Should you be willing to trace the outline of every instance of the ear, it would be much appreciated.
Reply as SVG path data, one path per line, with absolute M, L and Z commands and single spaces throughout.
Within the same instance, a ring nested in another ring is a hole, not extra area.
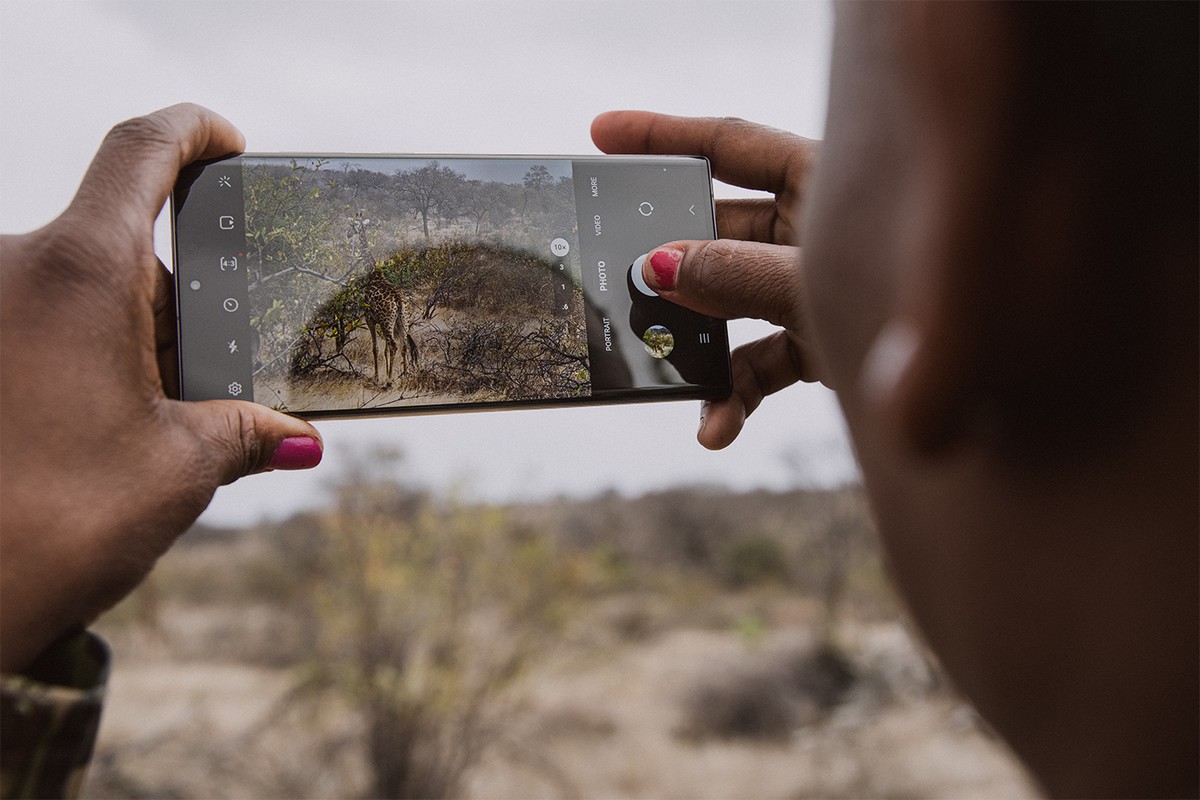
M 1007 164 L 1004 117 L 1014 81 L 1002 12 L 988 4 L 918 3 L 903 4 L 905 68 L 920 134 L 915 138 L 913 181 L 898 258 L 902 264 L 900 289 L 890 319 L 883 325 L 864 362 L 861 378 L 864 396 L 904 445 L 924 457 L 936 457 L 993 428 L 994 414 L 988 390 L 996 378 L 996 315 L 1005 313 L 993 293 L 999 214 L 996 205 L 1011 193 L 1001 186 L 1012 177 L 1001 166 Z

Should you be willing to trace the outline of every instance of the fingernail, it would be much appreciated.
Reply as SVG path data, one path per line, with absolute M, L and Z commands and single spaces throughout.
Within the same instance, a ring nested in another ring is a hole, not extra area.
M 296 470 L 312 468 L 319 464 L 322 458 L 323 452 L 321 445 L 315 438 L 307 436 L 296 436 L 285 438 L 281 440 L 269 464 L 268 469 Z
M 707 416 L 711 405 L 711 401 L 702 401 L 701 405 L 699 423 L 697 433 L 698 438 L 703 434 L 706 424 Z
M 647 259 L 652 269 L 653 279 L 647 281 L 651 287 L 657 290 L 670 291 L 676 289 L 678 271 L 683 255 L 683 251 L 665 246 L 652 251 Z

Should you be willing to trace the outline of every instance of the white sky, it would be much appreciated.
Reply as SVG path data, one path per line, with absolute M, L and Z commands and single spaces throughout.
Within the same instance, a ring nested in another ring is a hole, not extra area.
M 592 153 L 589 122 L 600 110 L 642 108 L 680 114 L 740 116 L 819 139 L 823 131 L 832 12 L 825 2 L 625 2 L 416 0 L 412 2 L 66 2 L 0 2 L 0 232 L 20 232 L 44 224 L 64 207 L 106 130 L 118 121 L 182 100 L 200 102 L 230 118 L 246 134 L 249 150 L 271 152 Z M 856 474 L 834 397 L 821 387 L 797 386 L 766 400 L 730 449 L 712 454 L 695 444 L 696 402 L 323 422 L 327 462 L 313 472 L 259 475 L 221 489 L 203 520 L 216 525 L 280 516 L 323 501 L 322 490 L 348 450 L 379 443 L 397 444 L 405 452 L 407 474 L 430 485 L 496 501 L 563 494 L 587 495 L 610 488 L 631 494 L 682 483 L 712 483 L 747 488 L 844 481 Z M 729 328 L 736 344 L 769 331 L 763 322 L 737 322 Z M 169 229 L 160 217 L 155 246 L 169 265 Z M 718 197 L 743 195 L 718 185 Z

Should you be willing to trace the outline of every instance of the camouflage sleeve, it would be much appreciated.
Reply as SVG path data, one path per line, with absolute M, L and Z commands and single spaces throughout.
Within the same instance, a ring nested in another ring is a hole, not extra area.
M 110 658 L 108 648 L 100 639 L 89 633 L 79 632 L 62 638 L 45 650 L 23 675 L 0 675 L 0 798 L 73 798 L 78 795 L 92 752 L 98 729 Z

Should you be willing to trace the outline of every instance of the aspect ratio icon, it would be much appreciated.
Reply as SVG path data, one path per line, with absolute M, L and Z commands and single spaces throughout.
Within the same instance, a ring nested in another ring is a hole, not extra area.
M 550 250 L 552 254 L 558 257 L 564 256 L 569 252 L 570 248 L 568 241 L 561 237 L 559 238 L 555 238 L 550 244 Z
M 238 261 L 236 256 L 231 256 L 227 257 L 221 257 L 219 261 L 221 271 L 236 271 L 238 268 Z

